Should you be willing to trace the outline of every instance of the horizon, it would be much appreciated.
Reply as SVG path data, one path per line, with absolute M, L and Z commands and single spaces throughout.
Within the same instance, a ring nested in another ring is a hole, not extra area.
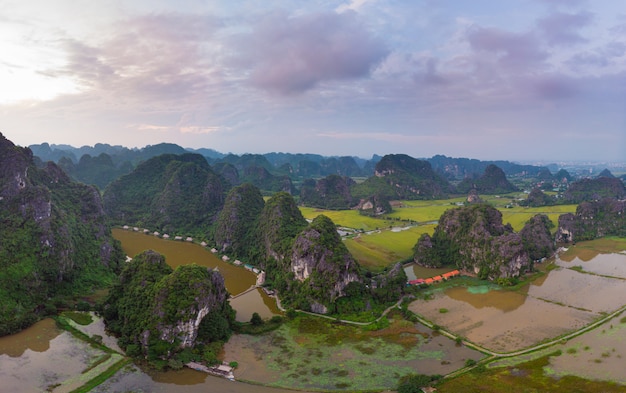
M 113 145 L 100 142 L 90 145 L 75 146 L 66 144 L 59 144 L 47 142 L 43 142 L 21 147 L 27 147 L 48 144 L 51 148 L 62 147 L 69 147 L 73 149 L 78 149 L 89 148 L 94 149 L 97 144 L 107 145 L 113 147 L 119 147 L 134 150 L 141 150 L 151 146 L 163 144 L 168 144 L 175 145 L 191 152 L 205 149 L 214 151 L 225 156 L 231 154 L 240 156 L 248 154 L 256 155 L 277 154 L 308 154 L 317 155 L 328 158 L 331 157 L 350 157 L 368 161 L 372 159 L 374 155 L 382 157 L 388 154 L 405 154 L 403 153 L 395 153 L 379 154 L 374 152 L 372 156 L 367 157 L 352 155 L 325 155 L 320 153 L 304 152 L 271 151 L 260 153 L 252 153 L 246 152 L 240 153 L 224 152 L 208 147 L 202 147 L 198 148 L 186 147 L 175 143 L 163 142 L 141 146 L 141 147 L 136 146 L 132 147 L 121 145 Z M 518 164 L 525 165 L 545 166 L 562 164 L 567 165 L 600 165 L 605 164 L 620 168 L 626 166 L 626 160 L 620 161 L 576 161 L 566 160 L 552 161 L 530 160 L 491 159 L 486 159 L 477 157 L 463 156 L 450 156 L 443 154 L 435 154 L 431 156 L 425 157 L 410 156 L 421 160 L 427 160 L 439 155 L 454 159 L 473 159 L 481 161 L 505 161 Z
M 97 142 L 134 147 L 165 143 L 244 154 L 261 154 L 272 151 L 360 157 L 400 153 L 416 157 L 474 157 L 481 160 L 619 162 L 626 160 L 626 42 L 626 11 L 611 0 L 512 0 L 508 2 L 481 0 L 470 2 L 422 0 L 404 3 L 391 0 L 369 0 L 233 2 L 178 0 L 124 2 L 96 0 L 81 8 L 70 0 L 16 2 L 6 0 L 0 30 L 3 34 L 4 61 L 0 63 L 0 130 L 16 144 L 26 146 L 54 139 L 54 144 L 93 145 Z

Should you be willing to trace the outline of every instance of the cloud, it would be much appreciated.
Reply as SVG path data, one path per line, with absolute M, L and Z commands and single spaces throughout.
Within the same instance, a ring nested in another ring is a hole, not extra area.
M 250 68 L 249 80 L 253 86 L 282 94 L 297 94 L 313 88 L 317 85 L 326 81 L 354 79 L 368 76 L 371 70 L 385 58 L 389 52 L 384 43 L 368 31 L 359 21 L 355 13 L 350 11 L 340 14 L 329 12 L 292 16 L 282 12 L 276 12 L 265 16 L 253 27 L 252 33 L 240 38 L 239 47 L 241 58 Z
M 530 81 L 529 85 L 532 91 L 540 98 L 552 100 L 556 100 L 571 97 L 579 93 L 580 91 L 578 84 L 576 80 L 559 75 L 546 75 L 537 77 Z
M 500 64 L 512 69 L 516 69 L 533 67 L 542 62 L 548 57 L 547 53 L 542 49 L 540 43 L 535 36 L 530 33 L 514 33 L 499 29 L 494 28 L 474 27 L 467 32 L 467 39 L 472 49 L 480 53 L 495 56 L 497 60 Z
M 544 18 L 540 19 L 537 23 L 539 30 L 548 44 L 553 45 L 558 45 L 562 44 L 569 45 L 581 43 L 588 41 L 577 31 L 589 25 L 593 18 L 593 14 L 583 11 L 576 13 L 570 13 L 556 12 Z
M 118 22 L 109 38 L 91 45 L 75 39 L 66 39 L 62 41 L 67 57 L 67 64 L 57 69 L 44 71 L 49 75 L 71 77 L 86 90 L 98 90 L 102 95 L 129 101 L 145 101 L 149 99 L 160 101 L 178 99 L 182 102 L 205 92 L 214 80 L 215 73 L 207 59 L 207 53 L 211 52 L 210 39 L 220 26 L 220 21 L 214 17 L 199 15 L 186 15 L 171 13 L 159 15 L 145 15 Z

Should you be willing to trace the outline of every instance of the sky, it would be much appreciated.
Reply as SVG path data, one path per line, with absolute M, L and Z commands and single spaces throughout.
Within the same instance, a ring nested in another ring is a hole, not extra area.
M 626 161 L 626 6 L 615 0 L 278 0 L 0 0 L 0 133 L 20 146 L 45 143 L 79 146 L 103 143 L 137 148 L 165 142 L 192 148 L 210 148 L 226 153 L 292 152 L 368 157 L 401 152 L 416 157 L 446 156 L 521 161 Z

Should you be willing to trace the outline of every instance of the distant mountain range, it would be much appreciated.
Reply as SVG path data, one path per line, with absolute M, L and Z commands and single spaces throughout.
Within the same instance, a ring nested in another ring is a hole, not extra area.
M 102 189 L 111 181 L 121 174 L 128 173 L 140 163 L 161 154 L 174 154 L 195 153 L 203 156 L 210 165 L 227 163 L 233 165 L 242 179 L 246 177 L 246 169 L 254 177 L 263 168 L 272 176 L 286 176 L 295 181 L 310 178 L 319 178 L 331 175 L 354 177 L 369 177 L 374 175 L 376 164 L 384 157 L 374 154 L 370 160 L 351 156 L 324 156 L 316 154 L 286 153 L 246 154 L 240 155 L 224 154 L 212 149 L 187 149 L 175 144 L 165 143 L 137 148 L 129 148 L 118 145 L 99 144 L 80 147 L 43 143 L 29 146 L 34 156 L 38 157 L 42 162 L 51 161 L 59 163 L 68 174 L 78 180 L 97 185 Z M 441 155 L 422 160 L 427 161 L 433 170 L 448 180 L 457 181 L 483 174 L 489 165 L 496 165 L 508 176 L 534 176 L 548 168 L 539 166 L 517 164 L 509 161 L 484 161 L 466 158 L 452 158 Z M 287 187 L 283 183 L 273 191 L 283 190 Z M 116 176 L 101 176 L 107 170 Z M 96 180 L 95 173 L 100 173 Z

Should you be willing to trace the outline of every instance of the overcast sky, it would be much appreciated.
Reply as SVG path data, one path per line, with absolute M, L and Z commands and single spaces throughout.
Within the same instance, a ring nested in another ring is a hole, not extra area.
M 17 145 L 26 145 L 45 142 L 78 146 L 105 143 L 136 147 L 168 142 L 191 148 L 209 147 L 225 153 L 305 152 L 329 155 L 354 155 L 367 158 L 373 154 L 404 153 L 420 158 L 441 154 L 482 159 L 626 161 L 626 6 L 616 0 L 297 0 L 208 0 L 23 0 L 0 2 L 0 131 Z

